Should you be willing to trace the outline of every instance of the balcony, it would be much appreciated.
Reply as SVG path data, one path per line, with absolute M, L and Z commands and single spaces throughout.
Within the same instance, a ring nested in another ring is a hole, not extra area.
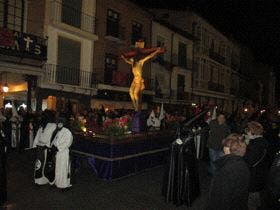
M 83 31 L 95 34 L 95 25 L 96 21 L 94 16 L 87 14 L 76 8 L 71 7 L 67 5 L 64 5 L 60 2 L 56 1 L 52 1 L 51 4 L 51 20 L 57 23 L 62 23 L 79 29 Z
M 234 71 L 239 72 L 240 72 L 240 68 L 238 64 L 232 63 L 231 62 L 231 67 Z
M 214 60 L 224 65 L 225 65 L 225 57 L 221 56 L 220 54 L 215 52 L 211 49 L 209 51 L 209 57 Z
M 225 89 L 224 85 L 222 85 L 209 81 L 208 84 L 208 90 L 218 92 L 225 92 Z
M 231 87 L 230 90 L 230 94 L 233 95 L 237 95 L 238 89 L 236 88 Z
M 170 99 L 173 100 L 184 102 L 188 101 L 189 99 L 190 101 L 190 94 L 186 92 L 177 90 L 172 90 L 171 93 Z
M 208 89 L 208 82 L 204 80 L 199 79 L 195 79 L 194 82 L 194 88 L 196 88 L 206 90 Z
M 172 57 L 172 64 L 178 66 L 179 66 L 186 69 L 191 70 L 192 70 L 192 66 L 193 60 L 189 59 L 185 58 L 187 59 L 180 59 L 178 55 L 177 54 L 173 54 Z
M 74 68 L 57 65 L 50 64 L 46 64 L 44 68 L 45 72 L 45 80 L 50 83 L 53 84 L 63 84 L 67 85 L 76 86 L 83 88 L 91 88 L 91 80 L 92 74 L 91 72 L 83 71 L 77 68 Z
M 94 73 L 92 75 L 92 81 L 91 79 L 92 86 L 98 87 L 98 84 L 102 84 L 109 85 L 115 87 L 123 87 L 128 88 L 130 87 L 133 80 L 133 75 L 130 73 L 125 73 L 118 71 L 116 71 L 111 74 L 105 74 L 106 71 L 99 70 L 95 69 Z M 154 88 L 154 84 L 153 79 L 144 78 L 145 82 L 145 90 L 153 90 Z

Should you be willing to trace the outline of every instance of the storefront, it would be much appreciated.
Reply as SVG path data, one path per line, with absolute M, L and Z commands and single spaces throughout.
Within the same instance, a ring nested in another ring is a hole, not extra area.
M 35 95 L 35 91 L 37 84 L 38 77 L 41 77 L 43 74 L 42 67 L 46 59 L 46 55 L 47 49 L 46 40 L 34 35 L 23 33 L 16 31 L 12 31 L 5 28 L 0 28 L 0 49 L 1 47 L 0 56 L 0 85 L 1 89 L 0 108 L 10 103 L 14 103 L 16 107 L 22 106 L 26 107 L 30 110 L 35 110 L 36 104 Z

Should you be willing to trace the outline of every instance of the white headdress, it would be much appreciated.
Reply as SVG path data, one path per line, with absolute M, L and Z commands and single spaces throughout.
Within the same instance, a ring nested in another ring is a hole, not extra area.
M 14 104 L 12 104 L 12 116 L 10 120 L 10 121 L 15 122 L 19 121 L 19 116 Z

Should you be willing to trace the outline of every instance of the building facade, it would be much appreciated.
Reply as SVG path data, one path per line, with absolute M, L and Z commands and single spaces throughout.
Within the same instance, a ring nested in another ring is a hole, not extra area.
M 152 63 L 152 77 L 155 82 L 155 95 L 153 101 L 156 103 L 163 103 L 175 105 L 187 105 L 191 103 L 192 81 L 193 55 L 193 37 L 189 34 L 172 25 L 166 22 L 160 21 L 152 21 L 152 45 L 160 47 L 165 47 L 166 51 L 163 55 L 159 55 Z
M 236 43 L 224 35 L 218 30 L 204 19 L 191 11 L 175 11 L 156 9 L 151 11 L 158 18 L 173 24 L 177 27 L 184 31 L 192 33 L 195 38 L 193 54 L 194 58 L 193 78 L 192 85 L 193 89 L 192 94 L 192 99 L 193 103 L 203 106 L 209 104 L 214 104 L 218 106 L 220 110 L 227 112 L 232 112 L 239 102 L 236 101 L 237 89 L 239 89 L 240 71 L 240 46 Z
M 93 65 L 95 58 L 93 55 L 95 43 L 98 39 L 96 32 L 96 2 L 93 0 L 77 0 L 73 1 L 65 0 L 56 0 L 52 1 L 46 1 L 45 8 L 46 15 L 44 25 L 44 35 L 48 37 L 48 60 L 44 67 L 44 73 L 39 82 L 37 92 L 38 109 L 44 109 L 65 110 L 70 103 L 74 111 L 82 110 L 90 106 L 91 97 L 97 93 L 92 83 L 93 75 Z
M 26 107 L 30 110 L 35 108 L 36 104 L 35 95 L 38 79 L 43 75 L 43 71 L 42 67 L 46 61 L 47 55 L 47 41 L 44 35 L 43 28 L 45 15 L 44 8 L 44 1 L 1 0 L 0 3 L 0 80 L 1 87 L 0 98 L 0 107 L 1 107 L 13 102 L 17 109 L 20 106 Z

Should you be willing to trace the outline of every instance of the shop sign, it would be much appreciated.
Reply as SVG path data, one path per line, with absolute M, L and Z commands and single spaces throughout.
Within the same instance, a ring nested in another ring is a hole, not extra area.
M 11 31 L 5 28 L 0 28 L 0 54 L 3 54 L 9 56 L 14 56 L 24 58 L 43 60 L 46 60 L 47 54 L 47 44 L 46 39 L 43 39 L 37 36 L 31 34 L 23 33 L 16 31 Z

